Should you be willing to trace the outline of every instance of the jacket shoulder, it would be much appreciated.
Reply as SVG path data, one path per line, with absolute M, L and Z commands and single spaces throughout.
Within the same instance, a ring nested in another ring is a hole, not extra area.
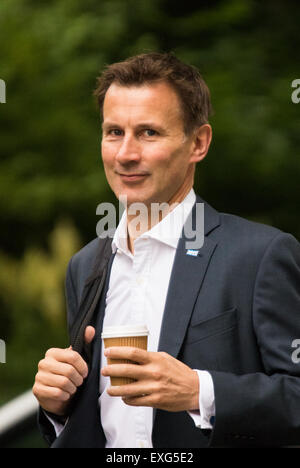
M 229 230 L 249 237 L 254 235 L 261 239 L 269 240 L 281 233 L 283 234 L 283 231 L 275 227 L 254 221 L 246 219 L 236 215 L 225 213 L 220 213 L 221 221 L 225 228 Z
M 233 251 L 238 252 L 241 254 L 248 255 L 248 259 L 252 257 L 260 259 L 271 245 L 277 245 L 285 246 L 289 249 L 295 250 L 293 249 L 299 250 L 299 243 L 295 237 L 291 234 L 283 231 L 275 227 L 253 221 L 248 220 L 235 215 L 224 213 L 220 213 L 221 221 L 221 238 L 225 245 L 231 245 Z
M 79 304 L 84 287 L 87 278 L 91 275 L 94 265 L 101 240 L 100 238 L 95 238 L 76 253 L 71 258 L 68 266 L 67 277 L 67 285 L 71 280 L 73 287 L 76 296 Z
M 94 239 L 84 246 L 77 252 L 73 255 L 71 259 L 72 263 L 72 269 L 74 270 L 80 268 L 86 268 L 91 264 L 92 264 L 95 258 L 99 244 L 100 241 L 99 238 Z

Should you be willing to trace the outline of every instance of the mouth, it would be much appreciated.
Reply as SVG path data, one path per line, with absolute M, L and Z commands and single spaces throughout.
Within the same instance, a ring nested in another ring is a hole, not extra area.
M 131 174 L 125 174 L 119 173 L 119 175 L 122 181 L 127 182 L 138 182 L 143 180 L 150 174 L 141 174 L 137 173 Z

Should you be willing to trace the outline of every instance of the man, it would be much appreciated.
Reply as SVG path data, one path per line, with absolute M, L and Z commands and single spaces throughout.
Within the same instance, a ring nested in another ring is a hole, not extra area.
M 282 446 L 300 444 L 300 367 L 292 358 L 294 338 L 300 338 L 300 244 L 290 235 L 273 228 L 247 221 L 238 217 L 219 213 L 204 202 L 204 243 L 200 249 L 188 249 L 185 226 L 191 221 L 197 225 L 196 203 L 203 202 L 193 191 L 195 165 L 206 156 L 211 140 L 211 128 L 208 122 L 210 103 L 208 88 L 197 71 L 169 54 L 150 53 L 108 67 L 99 79 L 96 92 L 103 120 L 102 155 L 106 177 L 117 198 L 127 197 L 127 208 L 114 235 L 106 283 L 97 307 L 96 317 L 85 330 L 85 342 L 94 348 L 89 362 L 73 349 L 50 349 L 40 363 L 33 390 L 41 405 L 40 422 L 45 437 L 53 447 L 147 447 Z M 91 274 L 99 243 L 97 239 L 86 246 L 70 260 L 66 282 L 69 330 L 71 330 L 81 309 L 84 285 Z M 101 342 L 102 327 L 138 323 L 147 325 L 150 331 L 148 352 L 130 347 L 112 347 L 104 351 Z M 139 230 L 135 228 L 136 214 L 129 209 L 138 201 L 149 209 L 140 222 Z M 109 376 L 124 376 L 134 378 L 136 382 L 111 388 Z M 157 203 L 165 203 L 166 208 L 160 220 L 153 221 L 150 210 Z M 106 365 L 106 357 L 130 360 L 134 363 Z

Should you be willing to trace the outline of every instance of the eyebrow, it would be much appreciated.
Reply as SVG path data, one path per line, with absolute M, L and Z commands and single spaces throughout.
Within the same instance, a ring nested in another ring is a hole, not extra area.
M 165 132 L 167 130 L 166 129 L 159 125 L 155 123 L 150 121 L 145 121 L 147 122 L 142 122 L 140 123 L 135 127 L 137 130 L 142 129 L 149 128 L 153 128 L 161 132 Z M 110 128 L 120 128 L 122 127 L 118 124 L 113 122 L 108 121 L 102 123 L 102 129 L 104 130 Z

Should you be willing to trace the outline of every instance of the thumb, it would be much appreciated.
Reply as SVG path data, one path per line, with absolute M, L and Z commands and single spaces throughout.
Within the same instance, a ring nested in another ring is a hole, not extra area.
M 85 341 L 88 345 L 89 344 L 93 341 L 95 334 L 95 328 L 91 326 L 87 326 L 85 330 L 85 336 L 84 334 Z

